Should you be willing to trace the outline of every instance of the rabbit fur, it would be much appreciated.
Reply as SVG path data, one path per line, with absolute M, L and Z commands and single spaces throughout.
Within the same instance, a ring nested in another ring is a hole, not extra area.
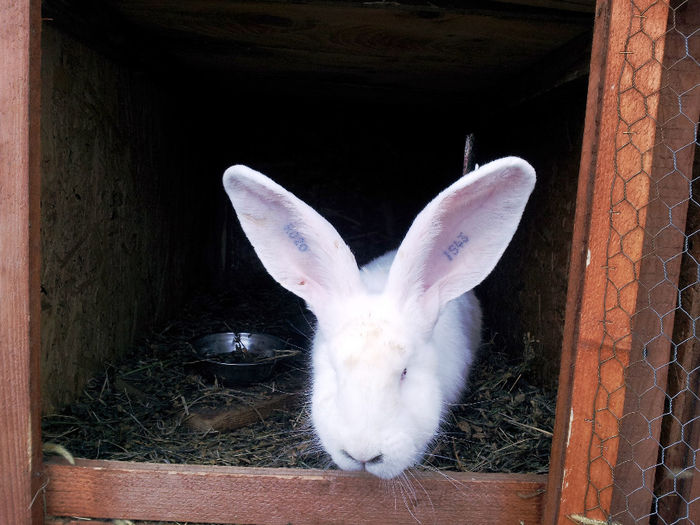
M 383 479 L 393 478 L 420 461 L 435 438 L 450 403 L 456 402 L 464 389 L 469 369 L 481 338 L 481 308 L 472 290 L 491 272 L 513 236 L 535 182 L 535 170 L 521 158 L 509 157 L 491 162 L 460 178 L 436 197 L 419 213 L 398 249 L 385 254 L 359 269 L 352 253 L 332 225 L 301 200 L 265 176 L 243 165 L 232 166 L 224 174 L 223 183 L 244 231 L 269 274 L 283 286 L 303 299 L 318 321 L 312 345 L 312 379 L 311 406 L 312 423 L 321 444 L 338 466 L 345 470 L 365 470 Z

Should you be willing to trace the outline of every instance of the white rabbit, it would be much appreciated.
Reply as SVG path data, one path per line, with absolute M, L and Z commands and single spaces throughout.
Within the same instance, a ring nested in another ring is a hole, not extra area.
M 312 347 L 312 422 L 321 444 L 340 468 L 347 470 L 366 470 L 381 478 L 393 478 L 421 460 L 430 442 L 435 438 L 448 405 L 458 400 L 481 336 L 481 309 L 471 290 L 491 272 L 513 236 L 535 182 L 535 170 L 522 159 L 511 157 L 494 161 L 466 175 L 444 190 L 418 214 L 398 250 L 380 257 L 359 270 L 354 257 L 335 229 L 311 207 L 265 176 L 245 166 L 236 165 L 225 171 L 223 182 L 244 231 L 268 272 L 283 286 L 303 299 L 318 319 Z

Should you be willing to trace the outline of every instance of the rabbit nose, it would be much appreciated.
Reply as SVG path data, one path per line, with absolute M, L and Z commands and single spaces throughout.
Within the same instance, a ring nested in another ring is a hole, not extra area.
M 378 454 L 366 460 L 361 458 L 362 456 L 355 457 L 350 454 L 345 450 L 341 450 L 341 453 L 350 459 L 359 463 L 363 465 L 370 464 L 377 464 L 383 462 L 383 454 Z
M 382 462 L 383 460 L 383 454 L 380 453 L 372 458 L 365 463 L 370 464 L 377 464 Z

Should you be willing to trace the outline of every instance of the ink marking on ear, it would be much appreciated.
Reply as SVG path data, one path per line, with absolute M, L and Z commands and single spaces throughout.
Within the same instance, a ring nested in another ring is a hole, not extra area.
M 308 250 L 309 248 L 305 241 L 304 237 L 303 237 L 292 223 L 288 223 L 284 228 L 284 230 L 288 237 L 292 240 L 299 251 L 304 252 Z
M 469 238 L 461 231 L 454 240 L 443 252 L 449 261 L 452 261 L 460 252 L 464 245 L 465 245 L 469 242 Z

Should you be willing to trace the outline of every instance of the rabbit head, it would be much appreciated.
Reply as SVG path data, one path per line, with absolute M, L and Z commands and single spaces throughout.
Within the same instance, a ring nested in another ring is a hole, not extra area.
M 470 291 L 492 271 L 514 234 L 536 178 L 533 168 L 521 159 L 511 157 L 494 161 L 462 177 L 432 200 L 416 218 L 397 251 L 385 255 L 360 270 L 351 251 L 333 227 L 313 209 L 264 175 L 242 165 L 233 166 L 224 173 L 224 184 L 244 231 L 266 269 L 280 284 L 303 299 L 318 319 L 312 347 L 312 422 L 321 444 L 340 468 L 347 470 L 364 470 L 383 478 L 392 478 L 420 460 L 435 437 L 448 403 L 456 401 L 463 389 L 474 351 L 479 343 L 481 316 L 478 302 Z

